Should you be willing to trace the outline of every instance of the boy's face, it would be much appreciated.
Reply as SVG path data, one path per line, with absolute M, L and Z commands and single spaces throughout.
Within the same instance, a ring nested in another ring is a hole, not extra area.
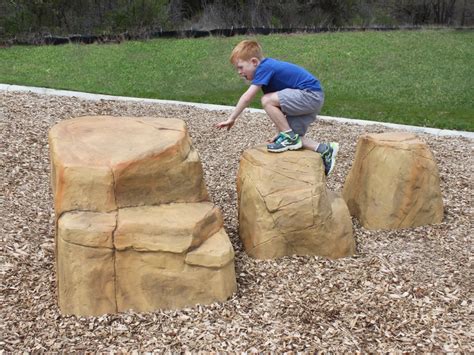
M 251 58 L 251 59 L 247 61 L 245 60 L 239 59 L 234 63 L 234 67 L 235 67 L 239 75 L 249 81 L 253 80 L 256 69 L 260 61 L 256 58 Z

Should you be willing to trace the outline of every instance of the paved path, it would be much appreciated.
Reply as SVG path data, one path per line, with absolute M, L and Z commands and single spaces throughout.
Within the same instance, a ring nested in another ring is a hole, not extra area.
M 44 88 L 4 84 L 0 84 L 0 91 L 17 92 L 30 92 L 45 95 L 75 97 L 87 100 L 111 100 L 135 102 L 152 103 L 162 104 L 185 105 L 210 110 L 232 110 L 234 106 L 229 106 L 206 104 L 177 101 L 139 98 L 85 93 L 73 91 L 59 90 Z M 469 138 L 474 140 L 474 132 L 450 130 L 406 125 L 346 118 L 326 116 L 318 115 L 318 119 L 342 123 L 346 123 L 362 125 L 372 125 L 377 124 L 396 129 L 411 131 L 417 133 L 426 133 L 438 136 L 460 136 Z M 264 111 L 260 109 L 247 108 L 251 112 L 263 113 Z

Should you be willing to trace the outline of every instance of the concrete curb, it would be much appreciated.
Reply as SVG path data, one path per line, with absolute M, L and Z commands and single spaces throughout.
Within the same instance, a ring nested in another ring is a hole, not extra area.
M 75 97 L 86 100 L 108 100 L 123 101 L 143 103 L 151 103 L 169 105 L 185 105 L 212 111 L 221 110 L 231 110 L 235 107 L 230 106 L 207 104 L 167 100 L 152 99 L 129 97 L 95 94 L 73 91 L 49 89 L 45 88 L 24 86 L 5 84 L 0 84 L 0 91 L 15 92 L 30 92 L 43 95 L 73 97 Z M 474 132 L 450 130 L 406 125 L 382 122 L 345 118 L 318 115 L 318 119 L 340 123 L 344 123 L 362 125 L 380 125 L 394 129 L 405 130 L 417 133 L 425 133 L 437 136 L 462 136 L 474 140 Z M 256 113 L 265 113 L 262 109 L 247 108 L 246 111 Z

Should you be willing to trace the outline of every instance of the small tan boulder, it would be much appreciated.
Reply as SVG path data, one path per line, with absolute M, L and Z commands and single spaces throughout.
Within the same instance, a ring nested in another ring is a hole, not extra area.
M 432 154 L 427 145 L 413 134 L 393 132 L 394 133 L 367 134 L 359 138 L 354 163 L 346 179 L 343 191 L 343 196 L 352 215 L 358 218 L 363 226 L 368 229 L 391 229 L 415 227 L 429 224 L 440 223 L 443 218 L 443 206 L 438 169 Z
M 261 259 L 277 258 L 287 255 L 317 255 L 336 258 L 352 255 L 355 251 L 355 243 L 352 233 L 352 224 L 348 209 L 343 199 L 327 189 L 322 161 L 319 155 L 307 150 L 294 151 L 275 154 L 267 152 L 265 146 L 258 146 L 245 151 L 242 156 L 237 181 L 239 212 L 239 233 L 246 251 L 250 256 Z

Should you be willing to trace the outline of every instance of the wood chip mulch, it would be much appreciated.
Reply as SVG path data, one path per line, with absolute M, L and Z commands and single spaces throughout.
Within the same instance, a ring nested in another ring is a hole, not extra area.
M 353 221 L 357 247 L 357 256 L 332 261 L 318 257 L 287 257 L 270 261 L 253 260 L 247 256 L 238 237 L 235 179 L 240 156 L 243 150 L 267 139 L 273 134 L 269 119 L 261 114 L 244 114 L 230 132 L 216 130 L 213 126 L 229 114 L 221 110 L 212 112 L 189 107 L 103 101 L 94 101 L 20 93 L 2 92 L 0 96 L 0 157 L 1 308 L 1 324 L 0 351 L 198 351 L 333 351 L 474 352 L 473 319 L 473 255 L 472 251 L 473 189 L 473 141 L 465 138 L 441 137 L 419 134 L 428 144 L 436 159 L 440 172 L 445 214 L 442 224 L 394 231 L 368 231 Z M 210 194 L 225 215 L 225 226 L 236 252 L 236 268 L 238 291 L 226 302 L 179 310 L 144 313 L 129 312 L 98 317 L 62 316 L 57 308 L 54 251 L 54 216 L 49 172 L 48 129 L 58 121 L 84 115 L 145 116 L 162 116 L 180 118 L 187 122 L 193 142 L 201 157 Z M 365 133 L 388 131 L 385 127 L 329 123 L 321 121 L 314 125 L 308 135 L 323 141 L 338 141 L 341 145 L 337 166 L 327 185 L 333 190 L 340 191 L 353 160 L 358 136 Z

